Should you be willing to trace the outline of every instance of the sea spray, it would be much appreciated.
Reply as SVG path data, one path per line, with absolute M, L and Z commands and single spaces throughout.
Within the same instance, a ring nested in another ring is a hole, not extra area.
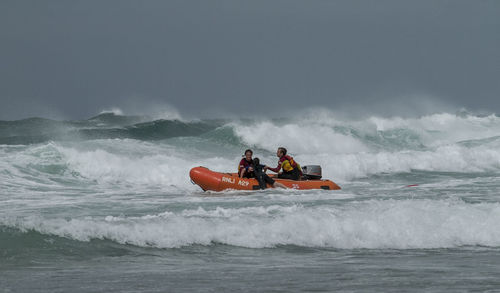
M 278 205 L 235 208 L 226 208 L 218 207 L 209 210 L 201 208 L 134 217 L 118 216 L 93 217 L 64 219 L 58 218 L 24 217 L 13 220 L 5 217 L 0 218 L 0 224 L 23 230 L 33 230 L 41 233 L 85 241 L 96 239 L 108 239 L 119 243 L 162 248 L 169 248 L 196 245 L 204 245 L 223 244 L 254 248 L 275 247 L 279 245 L 293 245 L 309 247 L 325 247 L 347 249 L 367 248 L 372 249 L 405 249 L 454 248 L 464 246 L 500 246 L 500 231 L 497 227 L 500 217 L 500 205 L 495 203 L 471 204 L 455 200 L 370 200 L 362 202 L 355 201 L 343 206 L 327 205 L 312 207 L 297 205 L 284 206 Z
M 308 118 L 295 120 L 178 122 L 161 120 L 134 124 L 135 118 L 107 113 L 86 121 L 60 122 L 69 125 L 73 134 L 80 134 L 35 144 L 28 144 L 15 149 L 7 145 L 2 146 L 3 184 L 37 184 L 49 178 L 64 180 L 79 177 L 105 184 L 125 184 L 171 186 L 193 190 L 186 175 L 192 167 L 202 165 L 218 171 L 234 172 L 236 162 L 244 149 L 251 147 L 264 163 L 273 167 L 278 163 L 274 153 L 277 146 L 286 146 L 291 154 L 302 164 L 320 164 L 323 168 L 324 177 L 343 182 L 373 175 L 407 173 L 413 170 L 435 172 L 497 172 L 500 168 L 500 119 L 495 116 L 478 117 L 469 115 L 459 116 L 444 113 L 410 119 L 396 118 L 369 118 L 363 121 L 343 121 L 323 115 L 315 120 Z M 3 130 L 5 140 L 21 137 L 22 132 L 12 136 L 17 122 L 9 122 L 8 131 Z M 133 124 L 116 129 L 115 123 L 126 121 Z M 95 119 L 106 122 L 108 126 L 95 126 Z M 133 138 L 117 138 L 119 133 L 125 133 Z M 30 122 L 24 120 L 19 122 L 25 128 Z M 32 172 L 34 177 L 21 175 Z
M 473 277 L 463 281 L 463 288 L 495 289 L 500 260 L 500 142 L 498 117 L 443 113 L 416 118 L 394 117 L 374 117 L 356 120 L 342 119 L 326 111 L 282 119 L 171 120 L 106 113 L 82 121 L 57 121 L 38 118 L 0 123 L 0 287 L 5 287 L 5 280 L 13 280 L 7 286 L 34 293 L 48 280 L 47 271 L 52 271 L 56 285 L 48 291 L 64 291 L 73 280 L 87 276 L 88 285 L 99 279 L 116 278 L 108 291 L 113 291 L 118 283 L 127 290 L 140 283 L 129 272 L 145 272 L 139 277 L 150 284 L 167 283 L 182 291 L 192 291 L 193 277 L 204 281 L 215 276 L 221 292 L 229 279 L 248 280 L 250 289 L 266 280 L 277 290 L 299 291 L 304 280 L 313 280 L 317 291 L 358 290 L 360 278 L 371 278 L 371 283 L 362 288 L 387 290 L 386 286 L 376 287 L 381 281 L 394 284 L 394 292 L 425 279 L 445 284 L 440 288 L 457 288 L 465 275 Z M 321 164 L 324 177 L 339 183 L 343 190 L 307 190 L 269 189 L 262 191 L 244 191 L 204 192 L 189 180 L 189 169 L 200 165 L 222 172 L 234 172 L 244 150 L 251 147 L 264 165 L 277 166 L 276 149 L 284 145 L 300 164 Z M 324 287 L 337 275 L 338 287 Z M 274 278 L 273 272 L 285 273 L 289 278 Z M 183 275 L 182 286 L 174 285 Z M 351 287 L 345 287 L 346 280 L 351 280 Z M 79 288 L 88 289 L 83 281 Z M 489 277 L 489 287 L 483 286 Z

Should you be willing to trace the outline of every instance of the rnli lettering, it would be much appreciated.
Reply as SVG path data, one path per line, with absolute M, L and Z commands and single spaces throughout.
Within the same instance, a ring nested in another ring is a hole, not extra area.
M 249 182 L 244 180 L 239 180 L 238 183 L 239 185 L 244 186 L 248 186 L 249 184 Z
M 239 179 L 237 183 L 236 182 L 236 178 L 228 177 L 222 177 L 222 182 L 226 182 L 231 184 L 237 184 L 241 186 L 248 186 L 249 184 L 249 182 L 245 180 L 241 180 Z
M 222 177 L 222 182 L 225 182 L 233 184 L 235 183 L 235 178 L 227 177 Z

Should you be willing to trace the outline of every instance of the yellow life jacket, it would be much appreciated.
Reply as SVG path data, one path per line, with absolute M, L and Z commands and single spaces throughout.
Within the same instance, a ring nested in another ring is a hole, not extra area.
M 287 155 L 286 155 L 281 158 L 283 158 L 281 164 L 282 167 L 285 172 L 289 172 L 295 170 L 293 169 L 298 168 L 299 172 L 302 173 L 302 171 L 300 165 L 296 162 L 294 161 L 293 157 L 291 157 Z

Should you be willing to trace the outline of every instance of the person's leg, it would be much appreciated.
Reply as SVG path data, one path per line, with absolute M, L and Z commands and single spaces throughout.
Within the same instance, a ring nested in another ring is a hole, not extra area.
M 291 171 L 287 173 L 290 176 L 289 179 L 293 180 L 297 180 L 296 181 L 300 179 L 300 173 L 298 169 L 296 168 Z
M 265 176 L 263 175 L 259 176 L 256 177 L 256 178 L 259 184 L 260 189 L 266 189 L 266 183 Z
M 278 188 L 276 187 L 287 189 L 288 187 L 279 182 L 274 181 L 276 182 L 273 184 L 273 187 Z
M 270 178 L 266 173 L 264 177 L 266 182 L 275 188 L 277 187 L 281 188 L 285 188 L 286 189 L 287 187 L 281 183 L 278 182 L 271 178 Z
M 288 172 L 284 172 L 280 174 L 278 174 L 278 178 L 283 179 L 299 180 L 300 178 L 300 174 L 298 170 L 296 169 L 291 170 L 293 171 Z
M 280 173 L 279 175 L 278 173 L 278 178 L 283 179 L 293 179 L 290 177 L 292 177 L 290 173 Z

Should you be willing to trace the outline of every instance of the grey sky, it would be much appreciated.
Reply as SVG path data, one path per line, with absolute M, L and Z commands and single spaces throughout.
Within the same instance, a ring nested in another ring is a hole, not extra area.
M 291 1 L 209 1 L 121 1 L 33 1 L 1 0 L 0 8 L 0 119 L 14 119 L 35 116 L 49 116 L 63 118 L 86 118 L 104 109 L 119 107 L 132 114 L 161 105 L 168 104 L 189 115 L 214 115 L 218 113 L 277 115 L 309 106 L 324 107 L 338 111 L 369 112 L 398 115 L 398 111 L 429 111 L 445 107 L 500 112 L 500 1 L 337 1 L 315 0 Z

